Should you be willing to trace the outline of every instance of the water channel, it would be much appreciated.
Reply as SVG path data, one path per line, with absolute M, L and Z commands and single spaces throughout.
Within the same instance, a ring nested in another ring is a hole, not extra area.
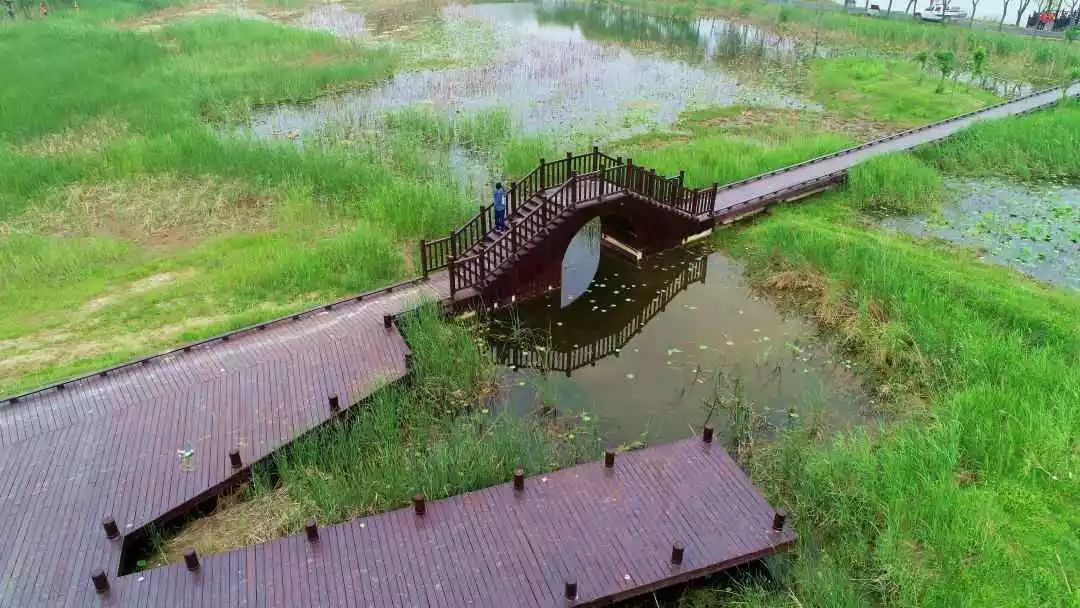
M 579 272 L 565 273 L 562 288 L 491 315 L 489 335 L 496 357 L 507 367 L 503 382 L 511 404 L 521 412 L 571 411 L 597 417 L 605 438 L 616 443 L 661 442 L 687 436 L 702 425 L 712 409 L 711 422 L 728 440 L 765 440 L 779 430 L 801 423 L 832 431 L 874 417 L 874 399 L 864 389 L 855 363 L 844 358 L 816 336 L 814 326 L 753 292 L 743 278 L 743 266 L 724 255 L 699 246 L 676 250 L 634 262 L 599 249 L 592 234 L 584 231 L 582 241 L 569 247 L 564 268 L 589 268 L 589 260 L 596 260 L 595 277 Z

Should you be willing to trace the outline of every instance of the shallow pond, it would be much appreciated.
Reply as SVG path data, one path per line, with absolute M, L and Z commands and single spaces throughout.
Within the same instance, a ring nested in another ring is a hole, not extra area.
M 717 432 L 736 442 L 765 438 L 793 424 L 811 424 L 830 431 L 873 417 L 874 401 L 864 390 L 854 362 L 845 360 L 815 336 L 814 326 L 797 317 L 783 313 L 771 301 L 754 294 L 744 281 L 741 265 L 721 254 L 695 248 L 664 253 L 636 264 L 606 253 L 601 256 L 595 278 L 565 306 L 568 287 L 491 315 L 489 335 L 497 357 L 506 367 L 504 382 L 510 403 L 522 411 L 580 411 L 596 417 L 604 437 L 614 443 L 661 442 L 687 436 L 704 423 L 708 414 L 707 402 L 722 401 L 710 418 Z
M 420 103 L 451 113 L 506 106 L 527 132 L 552 131 L 569 138 L 574 132 L 599 132 L 614 138 L 647 130 L 653 125 L 672 123 L 686 107 L 751 104 L 768 107 L 807 107 L 804 102 L 792 95 L 748 83 L 737 75 L 736 65 L 753 64 L 758 69 L 797 51 L 793 42 L 745 25 L 736 25 L 716 20 L 683 20 L 650 16 L 643 13 L 581 3 L 512 3 L 452 5 L 442 9 L 439 18 L 448 21 L 470 20 L 485 23 L 494 34 L 490 60 L 476 66 L 403 72 L 375 87 L 320 99 L 312 103 L 279 105 L 254 114 L 249 126 L 256 136 L 302 138 L 304 134 L 327 124 L 356 130 L 374 127 L 381 112 Z M 297 23 L 355 38 L 364 27 L 364 18 L 340 8 L 318 8 Z
M 1021 184 L 1000 180 L 953 179 L 946 183 L 950 202 L 939 212 L 931 215 L 887 220 L 884 225 L 918 236 L 936 237 L 956 244 L 975 247 L 983 251 L 983 259 L 1012 267 L 1032 277 L 1059 285 L 1080 289 L 1080 187 L 1055 184 Z

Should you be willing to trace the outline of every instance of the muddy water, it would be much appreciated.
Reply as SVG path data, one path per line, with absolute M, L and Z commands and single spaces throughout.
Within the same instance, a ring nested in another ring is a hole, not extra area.
M 984 260 L 1014 268 L 1034 278 L 1080 290 L 1080 187 L 1055 184 L 1020 184 L 999 180 L 954 179 L 946 183 L 951 202 L 935 215 L 887 220 L 884 225 L 918 236 L 936 237 L 960 245 L 974 247 L 981 251 Z
M 805 103 L 793 95 L 748 84 L 736 75 L 735 65 L 781 58 L 795 52 L 792 43 L 748 26 L 738 26 L 714 20 L 688 21 L 651 17 L 638 13 L 577 4 L 527 3 L 449 5 L 439 14 L 442 20 L 476 20 L 488 25 L 495 37 L 491 60 L 474 67 L 399 73 L 380 86 L 299 105 L 280 105 L 255 114 L 249 126 L 256 136 L 302 138 L 304 133 L 328 124 L 351 129 L 371 128 L 384 111 L 420 103 L 451 113 L 506 106 L 527 132 L 551 131 L 569 137 L 575 132 L 601 132 L 610 137 L 620 137 L 672 122 L 689 106 L 752 104 L 768 107 L 807 107 Z M 311 26 L 352 35 L 364 20 L 340 8 L 326 8 L 306 18 Z
M 741 265 L 718 253 L 685 250 L 668 253 L 634 264 L 604 253 L 594 279 L 575 301 L 562 307 L 558 291 L 494 315 L 490 335 L 497 355 L 508 368 L 504 379 L 511 404 L 525 412 L 554 408 L 597 416 L 605 438 L 617 443 L 630 443 L 643 438 L 656 443 L 686 436 L 705 422 L 708 412 L 705 403 L 719 396 L 725 403 L 712 413 L 712 424 L 730 440 L 763 439 L 793 424 L 812 424 L 830 430 L 867 420 L 875 406 L 857 378 L 857 365 L 836 354 L 817 337 L 811 324 L 780 311 L 768 300 L 755 295 L 744 282 Z

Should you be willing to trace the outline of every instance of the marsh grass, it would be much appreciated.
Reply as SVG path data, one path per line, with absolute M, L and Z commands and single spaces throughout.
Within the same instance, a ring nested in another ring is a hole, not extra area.
M 909 215 L 929 212 L 937 208 L 940 203 L 942 194 L 942 182 L 938 172 L 909 153 L 894 153 L 873 158 L 854 167 L 849 171 L 845 187 L 855 205 L 859 210 L 877 215 Z
M 840 192 L 807 206 L 785 208 L 767 222 L 724 234 L 723 246 L 764 276 L 783 269 L 811 268 L 826 275 L 834 290 L 856 310 L 880 309 L 891 330 L 862 339 L 883 353 L 884 371 L 902 379 L 919 378 L 933 417 L 900 422 L 876 435 L 857 431 L 837 438 L 827 447 L 796 435 L 776 444 L 771 456 L 757 460 L 753 477 L 797 514 L 804 547 L 786 583 L 803 605 L 856 606 L 869 602 L 896 605 L 1068 605 L 1078 546 L 1069 532 L 1079 521 L 1067 506 L 1077 499 L 1069 473 L 1076 464 L 1072 445 L 1080 418 L 1074 405 L 1080 386 L 1076 356 L 1080 349 L 1076 326 L 1080 305 L 1073 294 L 1039 286 L 1005 269 L 981 264 L 948 248 L 879 232 L 871 227 L 836 220 L 847 215 L 840 208 L 861 205 L 850 192 Z M 878 324 L 848 326 L 855 331 L 874 332 Z M 767 605 L 784 605 L 785 599 L 773 596 Z
M 1080 181 L 1080 118 L 1080 100 L 1063 101 L 1058 108 L 1004 121 L 990 121 L 976 124 L 947 140 L 919 150 L 916 154 L 944 171 L 965 175 L 999 176 L 1003 174 L 1026 180 L 1061 180 L 1074 183 Z
M 226 501 L 218 512 L 171 539 L 167 553 L 175 559 L 183 546 L 195 543 L 197 549 L 225 550 L 250 543 L 252 531 L 259 531 L 259 537 L 297 532 L 309 516 L 326 525 L 407 505 L 417 491 L 434 500 L 507 481 L 515 468 L 522 467 L 531 475 L 597 457 L 599 444 L 594 430 L 579 420 L 542 421 L 491 411 L 495 388 L 494 366 L 485 343 L 466 324 L 443 321 L 434 306 L 423 306 L 405 321 L 404 330 L 414 354 L 411 382 L 381 388 L 370 401 L 355 406 L 343 417 L 300 439 L 274 456 L 271 467 L 257 476 L 241 500 Z

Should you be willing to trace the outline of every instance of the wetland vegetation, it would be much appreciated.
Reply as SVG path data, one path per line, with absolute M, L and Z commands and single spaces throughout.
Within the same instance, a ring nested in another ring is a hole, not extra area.
M 994 102 L 1018 89 L 1064 82 L 1080 64 L 1080 45 L 980 30 L 856 16 L 814 6 L 726 0 L 471 5 L 379 0 L 356 4 L 111 2 L 0 23 L 0 66 L 0 391 L 5 394 L 413 275 L 417 240 L 441 235 L 471 213 L 491 184 L 529 171 L 537 158 L 594 143 L 698 186 L 746 177 Z M 835 427 L 802 423 L 806 394 L 783 394 L 791 409 L 772 405 L 769 438 L 737 453 L 770 500 L 788 509 L 802 540 L 794 555 L 772 565 L 771 579 L 712 582 L 648 601 L 680 606 L 1068 606 L 1080 601 L 1080 555 L 1076 442 L 1080 429 L 1080 301 L 1076 293 L 1080 103 L 1065 101 L 1050 111 L 973 126 L 950 140 L 857 167 L 844 187 L 717 233 L 709 244 L 741 297 L 810 334 L 798 346 L 857 367 L 859 423 Z M 468 326 L 438 321 L 428 310 L 409 333 L 418 356 L 414 384 L 385 391 L 347 419 L 300 440 L 213 515 L 164 540 L 166 554 L 189 542 L 211 552 L 293 531 L 309 516 L 328 522 L 398 506 L 419 487 L 435 498 L 502 481 L 515 463 L 540 471 L 596 456 L 604 424 L 538 383 L 530 401 L 551 400 L 560 418 L 513 415 L 502 394 L 520 381 L 497 373 L 484 337 Z M 752 431 L 742 399 L 766 406 L 764 393 L 740 390 L 734 366 L 718 363 L 682 405 L 696 421 L 695 400 L 733 403 L 730 427 Z M 1031 278 L 1005 266 L 1019 255 L 997 247 L 1017 241 L 1065 269 Z M 914 216 L 994 234 L 995 241 L 893 229 Z M 684 344 L 665 344 L 658 353 L 697 369 Z M 952 53 L 957 68 L 943 80 L 932 58 L 936 51 Z M 597 377 L 626 384 L 632 356 Z M 626 421 L 610 433 L 629 445 L 642 430 Z M 674 300 L 672 318 L 693 320 L 687 300 Z M 995 192 L 1059 192 L 998 202 Z M 538 64 L 533 58 L 546 44 L 565 47 Z

